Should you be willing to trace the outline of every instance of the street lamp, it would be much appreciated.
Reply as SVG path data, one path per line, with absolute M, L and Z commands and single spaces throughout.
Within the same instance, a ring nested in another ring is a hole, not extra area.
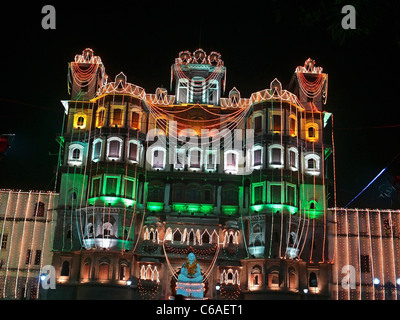
M 218 281 L 215 286 L 215 298 L 218 299 L 219 299 L 220 289 L 221 289 L 221 285 Z

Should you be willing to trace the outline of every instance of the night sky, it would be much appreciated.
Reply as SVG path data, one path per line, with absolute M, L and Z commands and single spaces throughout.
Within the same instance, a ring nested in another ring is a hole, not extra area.
M 0 188 L 46 190 L 53 190 L 58 148 L 55 138 L 61 133 L 63 114 L 62 100 L 68 99 L 67 84 L 67 64 L 88 47 L 100 56 L 111 79 L 122 70 L 127 75 L 128 81 L 144 88 L 147 93 L 154 93 L 157 87 L 170 85 L 170 68 L 180 51 L 188 50 L 192 52 L 200 47 L 207 52 L 216 51 L 220 53 L 227 69 L 227 88 L 225 97 L 234 86 L 241 92 L 242 97 L 250 97 L 251 93 L 267 88 L 276 76 L 286 89 L 296 67 L 302 65 L 309 56 L 329 74 L 329 90 L 326 111 L 334 113 L 336 158 L 337 205 L 343 207 L 350 201 L 387 165 L 387 170 L 359 197 L 348 207 L 399 208 L 398 191 L 391 186 L 395 175 L 400 175 L 399 65 L 400 51 L 399 5 L 394 1 L 377 2 L 371 1 L 310 1 L 297 1 L 292 6 L 286 1 L 263 1 L 262 5 L 242 4 L 247 2 L 229 2 L 217 5 L 213 1 L 147 2 L 146 6 L 135 1 L 70 2 L 66 5 L 52 3 L 56 9 L 56 30 L 45 30 L 41 27 L 42 7 L 50 3 L 38 1 L 27 5 L 19 3 L 3 5 L 1 25 L 1 54 L 0 133 L 14 133 L 15 137 L 7 154 L 0 162 Z M 354 4 L 357 12 L 356 30 L 343 30 L 341 8 L 347 4 Z

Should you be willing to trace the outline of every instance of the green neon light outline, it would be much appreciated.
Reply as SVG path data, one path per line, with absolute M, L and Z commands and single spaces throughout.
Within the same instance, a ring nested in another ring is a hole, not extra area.
M 95 205 L 101 202 L 106 205 L 110 204 L 112 206 L 120 205 L 128 207 L 134 205 L 136 201 L 131 199 L 125 198 L 118 196 L 100 196 L 98 197 L 93 197 L 88 199 L 88 203 L 91 205 Z

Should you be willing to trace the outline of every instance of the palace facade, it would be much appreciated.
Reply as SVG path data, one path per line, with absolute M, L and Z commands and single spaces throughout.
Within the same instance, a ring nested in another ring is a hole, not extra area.
M 47 299 L 168 299 L 176 294 L 176 280 L 182 265 L 190 251 L 195 254 L 203 275 L 206 299 L 234 299 L 301 298 L 306 293 L 316 298 L 329 299 L 332 261 L 328 251 L 327 194 L 330 184 L 327 169 L 332 147 L 324 139 L 324 130 L 331 115 L 324 111 L 327 95 L 328 76 L 310 59 L 294 71 L 291 91 L 285 90 L 276 78 L 271 81 L 269 87 L 246 98 L 235 87 L 226 91 L 226 67 L 218 52 L 207 53 L 201 49 L 180 52 L 171 68 L 171 95 L 166 88 L 158 88 L 154 94 L 130 82 L 123 72 L 110 79 L 101 60 L 91 49 L 86 49 L 68 65 L 70 99 L 62 102 L 65 108 L 65 128 L 62 136 L 63 148 L 55 235 L 53 245 L 53 265 L 56 271 L 57 289 L 47 291 Z

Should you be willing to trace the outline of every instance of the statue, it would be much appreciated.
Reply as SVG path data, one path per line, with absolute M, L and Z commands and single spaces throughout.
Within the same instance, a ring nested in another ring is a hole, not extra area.
M 180 273 L 178 277 L 177 288 L 177 295 L 182 295 L 186 297 L 200 298 L 204 298 L 204 290 L 203 277 L 201 274 L 201 270 L 199 265 L 193 253 L 189 253 L 187 260 L 183 264 Z

